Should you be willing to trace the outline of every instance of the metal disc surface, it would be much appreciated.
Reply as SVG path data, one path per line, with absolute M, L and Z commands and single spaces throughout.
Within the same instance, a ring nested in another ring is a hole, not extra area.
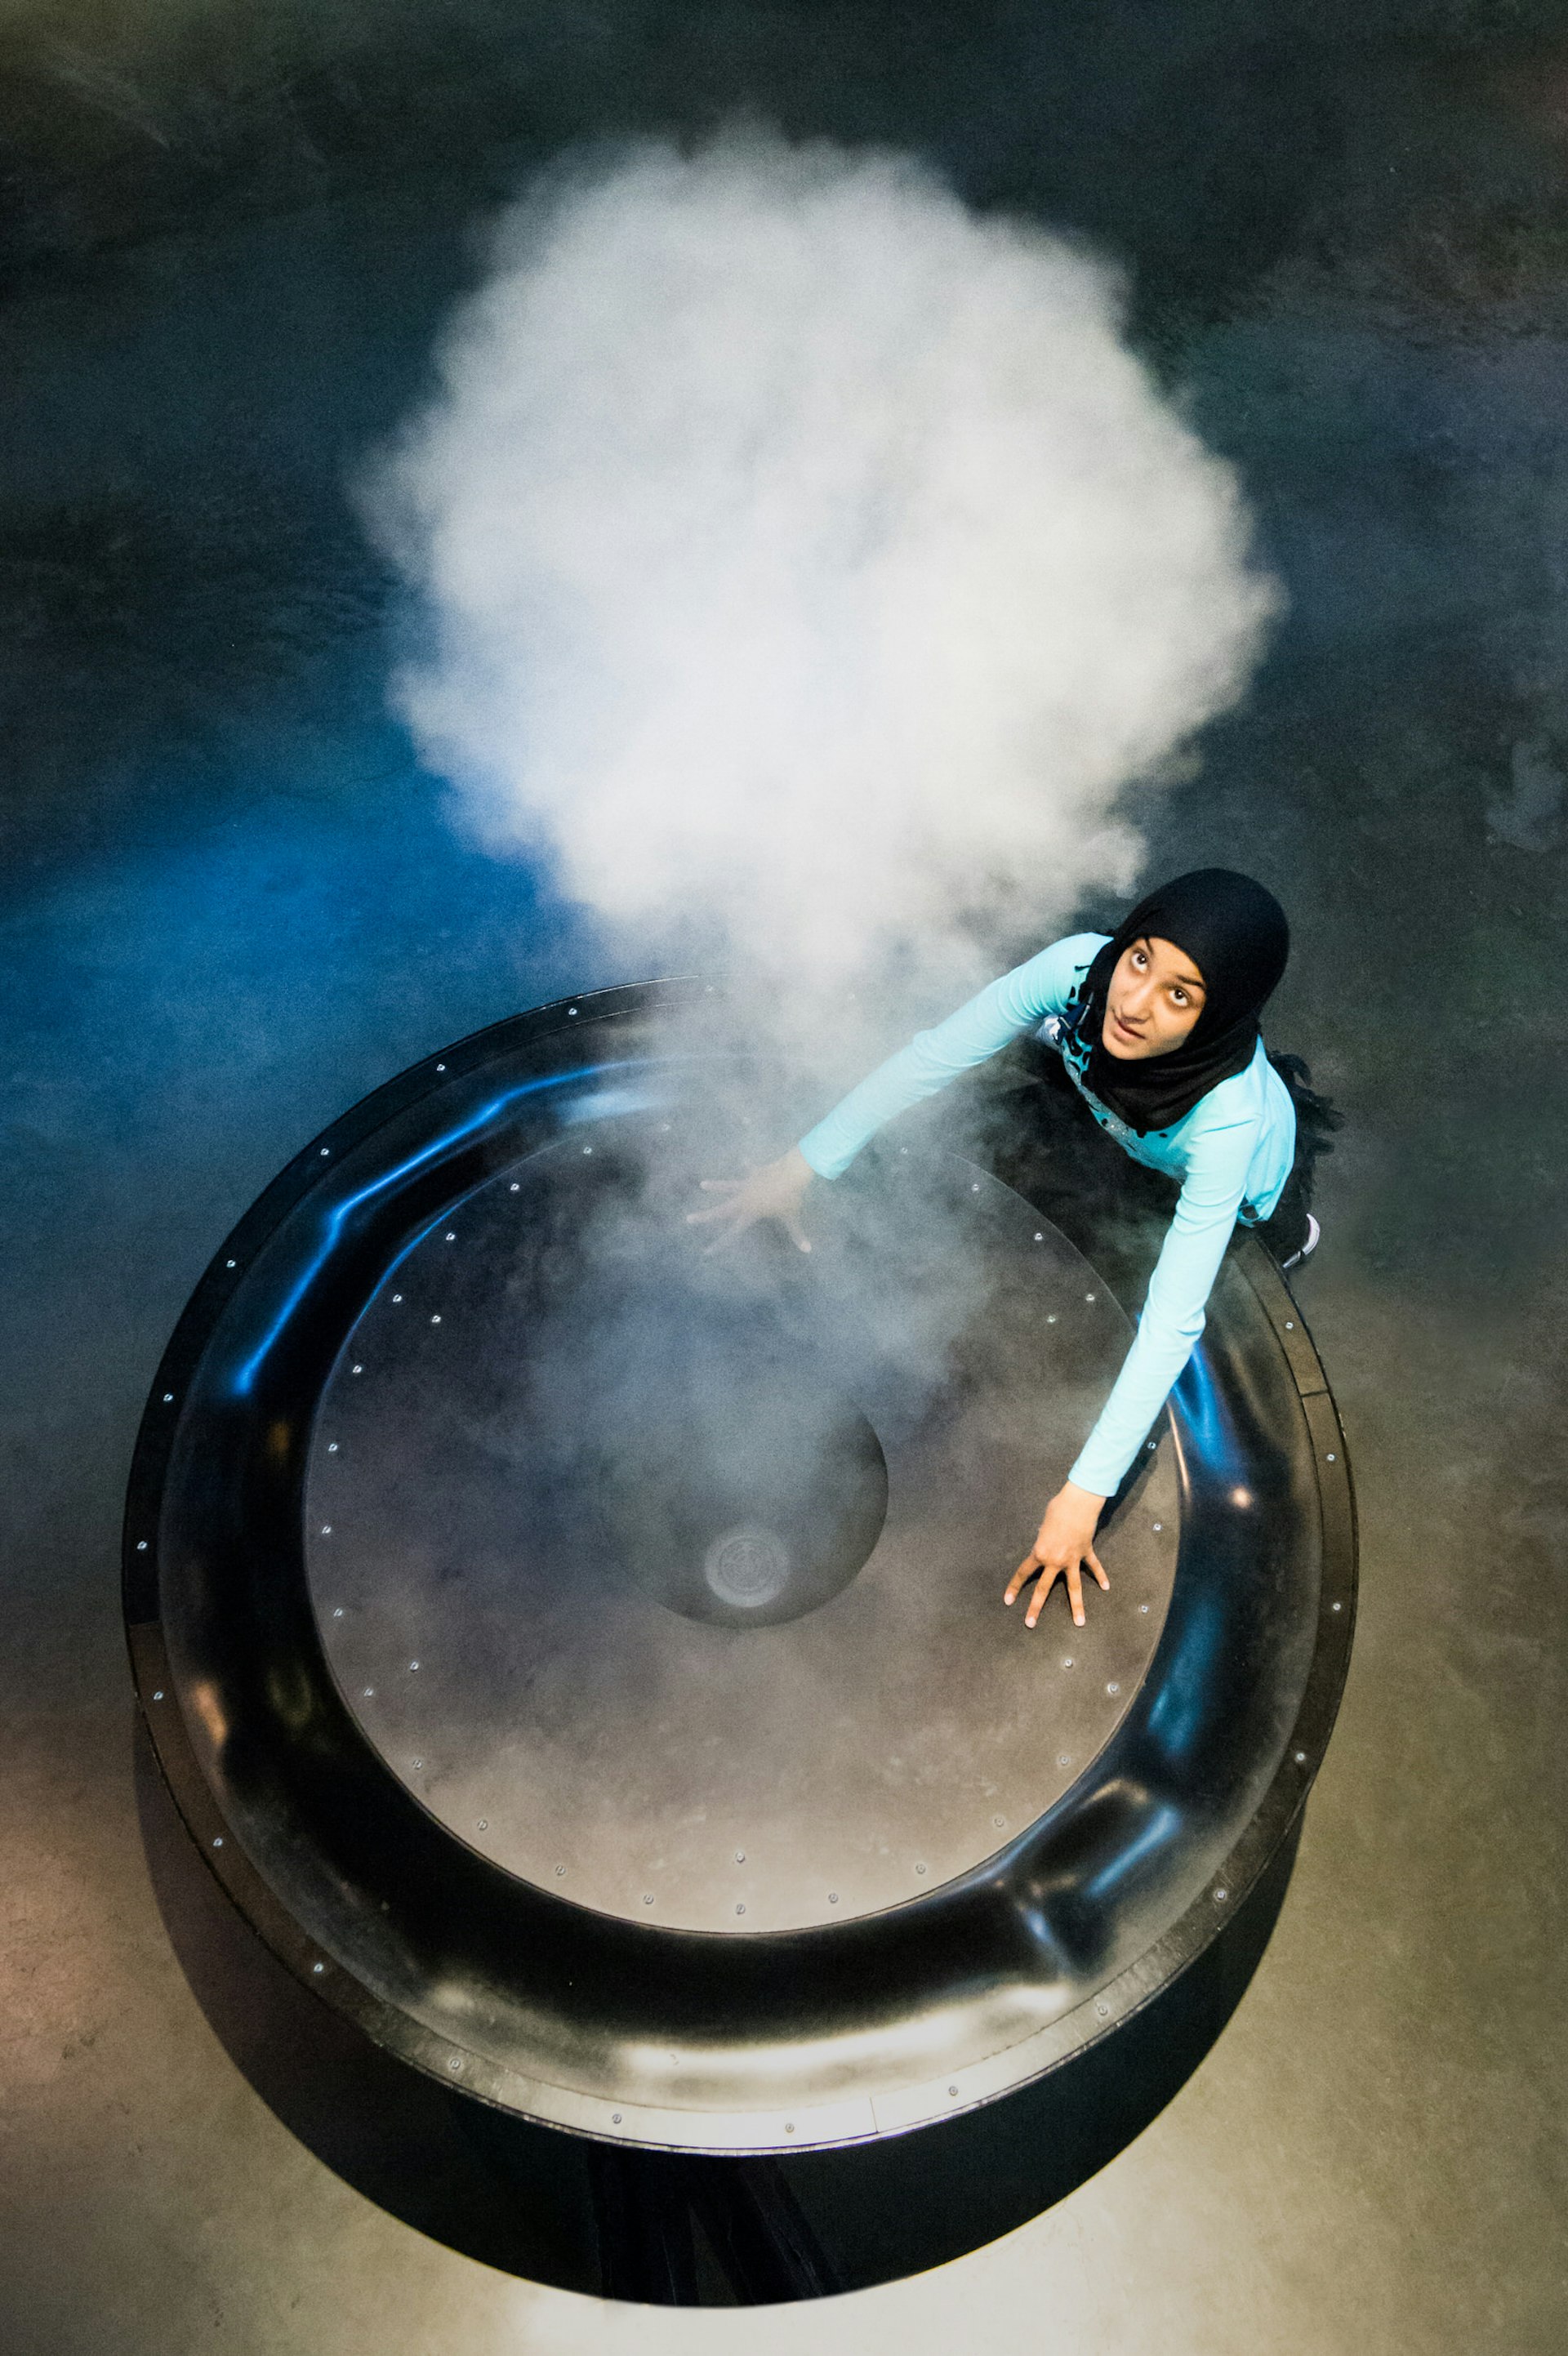
M 599 1126 L 592 1149 L 567 1135 L 492 1176 L 432 1225 L 389 1269 L 353 1327 L 319 1401 L 306 1491 L 307 1580 L 326 1654 L 344 1699 L 387 1767 L 439 1822 L 510 1874 L 604 1913 L 671 1928 L 740 1935 L 837 1922 L 919 1898 L 1005 1848 L 1079 1779 L 1123 1719 L 1156 1650 L 1176 1563 L 1176 1485 L 1164 1450 L 1153 1453 L 1101 1542 L 1112 1592 L 1090 1591 L 1088 1627 L 1075 1630 L 1059 1588 L 1032 1634 L 1001 1595 L 1118 1370 L 1131 1328 L 1085 1260 L 1017 1194 L 963 1162 L 893 1152 L 813 1194 L 809 1260 L 763 1233 L 707 1257 L 682 1217 L 715 1150 L 699 1130 L 632 1115 Z

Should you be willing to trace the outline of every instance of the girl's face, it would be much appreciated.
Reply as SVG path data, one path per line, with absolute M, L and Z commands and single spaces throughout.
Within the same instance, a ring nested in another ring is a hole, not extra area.
M 1193 962 L 1172 943 L 1157 937 L 1141 937 L 1128 946 L 1113 969 L 1107 992 L 1101 1043 L 1108 1053 L 1120 1060 L 1138 1060 L 1170 1053 L 1189 1034 L 1202 1011 L 1206 994 L 1202 979 Z

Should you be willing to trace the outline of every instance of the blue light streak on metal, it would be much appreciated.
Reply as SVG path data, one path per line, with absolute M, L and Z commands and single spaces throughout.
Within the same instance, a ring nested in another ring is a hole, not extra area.
M 328 1214 L 319 1248 L 293 1287 L 277 1315 L 250 1358 L 238 1369 L 232 1388 L 237 1396 L 248 1396 L 260 1367 L 333 1253 L 347 1221 L 361 1205 L 491 1123 L 512 1103 L 547 1089 L 582 1083 L 625 1066 L 609 1064 L 542 1076 L 502 1092 L 457 1126 L 352 1194 Z
M 1096 1902 L 1110 1900 L 1142 1863 L 1181 1834 L 1183 1820 L 1179 1811 L 1162 1801 L 1150 1806 L 1144 1826 L 1117 1851 L 1112 1860 L 1083 1886 L 1081 1896 Z
M 1194 1353 L 1173 1389 L 1173 1402 L 1188 1426 L 1200 1458 L 1237 1479 L 1245 1473 L 1231 1418 L 1217 1387 L 1202 1349 Z

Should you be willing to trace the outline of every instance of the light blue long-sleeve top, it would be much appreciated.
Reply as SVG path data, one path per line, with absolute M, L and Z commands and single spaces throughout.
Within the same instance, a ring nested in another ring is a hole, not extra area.
M 1069 1477 L 1093 1494 L 1111 1495 L 1122 1481 L 1203 1332 L 1207 1302 L 1235 1222 L 1256 1223 L 1273 1213 L 1292 1167 L 1295 1137 L 1294 1108 L 1260 1040 L 1250 1066 L 1210 1089 L 1177 1124 L 1140 1137 L 1083 1086 L 1087 1050 L 1068 1033 L 1063 1019 L 1092 959 L 1110 936 L 1086 933 L 1062 938 L 995 981 L 936 1027 L 921 1033 L 857 1086 L 799 1143 L 807 1162 L 824 1179 L 837 1178 L 873 1135 L 899 1112 L 939 1091 L 1032 1027 L 1057 1049 L 1094 1118 L 1133 1158 L 1180 1182 L 1180 1194 L 1151 1280 L 1135 1336 L 1112 1392 Z

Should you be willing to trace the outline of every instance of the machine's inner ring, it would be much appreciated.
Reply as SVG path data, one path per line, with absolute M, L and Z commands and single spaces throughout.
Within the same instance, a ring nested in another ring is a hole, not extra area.
M 1103 1539 L 1113 1590 L 1076 1631 L 1058 1594 L 1031 1635 L 1001 1591 L 1118 1368 L 1128 1324 L 1083 1258 L 1021 1198 L 963 1162 L 891 1154 L 822 1194 L 811 1260 L 758 1237 L 723 1259 L 701 1258 L 679 1213 L 721 1151 L 703 1130 L 625 1118 L 587 1153 L 568 1136 L 486 1181 L 402 1255 L 357 1321 L 321 1399 L 307 1479 L 306 1558 L 320 1632 L 338 1685 L 371 1744 L 430 1812 L 507 1870 L 597 1910 L 666 1926 L 743 1933 L 843 1921 L 924 1895 L 1008 1846 L 1080 1776 L 1126 1714 L 1160 1637 L 1176 1555 L 1176 1484 L 1155 1454 Z

